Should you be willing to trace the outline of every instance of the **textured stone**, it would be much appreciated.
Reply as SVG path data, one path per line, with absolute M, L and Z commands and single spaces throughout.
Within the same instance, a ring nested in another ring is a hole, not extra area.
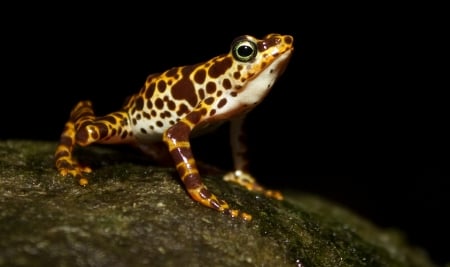
M 253 214 L 253 220 L 249 222 L 231 218 L 199 204 L 190 199 L 173 168 L 156 167 L 138 154 L 127 150 L 99 147 L 88 147 L 76 151 L 80 161 L 89 163 L 93 170 L 88 187 L 80 187 L 73 178 L 60 176 L 54 168 L 53 155 L 56 143 L 34 141 L 9 140 L 0 142 L 0 266 L 239 266 L 396 266 L 421 267 L 434 266 L 422 249 L 410 246 L 400 231 L 393 229 L 380 229 L 366 220 L 341 207 L 315 196 L 297 192 L 283 192 L 287 200 L 279 201 L 269 199 L 223 181 L 217 173 L 203 175 L 204 182 L 214 192 L 228 201 L 231 206 Z

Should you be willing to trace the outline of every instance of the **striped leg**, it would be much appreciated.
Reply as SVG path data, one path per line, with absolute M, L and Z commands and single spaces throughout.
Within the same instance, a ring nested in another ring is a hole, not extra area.
M 83 173 L 90 173 L 91 169 L 86 166 L 81 166 L 73 156 L 73 150 L 76 145 L 85 146 L 96 142 L 100 143 L 111 142 L 116 142 L 119 140 L 126 140 L 129 132 L 128 127 L 127 113 L 115 112 L 103 117 L 96 118 L 93 111 L 91 101 L 81 101 L 72 109 L 69 120 L 65 125 L 64 129 L 61 135 L 60 140 L 55 152 L 55 164 L 59 173 L 64 176 L 68 174 L 73 176 L 78 180 L 80 185 L 84 186 L 88 184 L 88 180 Z
M 190 133 L 200 119 L 197 116 L 196 112 L 192 112 L 184 119 L 180 121 L 166 131 L 163 137 L 163 140 L 168 146 L 169 151 L 176 165 L 178 173 L 188 192 L 193 199 L 205 206 L 230 215 L 233 217 L 241 217 L 245 220 L 251 220 L 251 215 L 235 210 L 230 209 L 229 205 L 225 201 L 220 199 L 208 190 L 202 181 L 197 168 L 196 163 L 191 150 L 189 139 Z
M 248 190 L 262 193 L 267 196 L 278 200 L 282 200 L 283 198 L 282 194 L 278 191 L 266 189 L 262 186 L 257 183 L 254 177 L 249 173 L 248 169 L 247 152 L 247 148 L 245 144 L 245 135 L 243 129 L 244 115 L 236 118 L 231 121 L 230 135 L 230 139 L 235 170 L 234 172 L 230 172 L 224 175 L 224 180 L 226 181 L 233 182 L 245 187 Z

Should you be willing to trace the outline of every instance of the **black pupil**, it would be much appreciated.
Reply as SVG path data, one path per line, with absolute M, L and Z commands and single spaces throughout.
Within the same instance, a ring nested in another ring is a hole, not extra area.
M 251 46 L 247 45 L 243 45 L 238 48 L 238 54 L 243 57 L 247 57 L 251 55 L 253 52 L 253 50 Z

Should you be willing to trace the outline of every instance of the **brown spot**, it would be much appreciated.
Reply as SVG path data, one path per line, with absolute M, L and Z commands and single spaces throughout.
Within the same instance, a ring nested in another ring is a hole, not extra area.
M 199 111 L 194 111 L 190 113 L 186 116 L 186 119 L 190 121 L 192 124 L 196 124 L 200 121 L 201 117 L 201 115 Z
M 219 101 L 217 106 L 219 107 L 217 108 L 222 108 L 227 102 L 227 100 L 228 99 L 224 98 Z
M 219 97 L 223 94 L 223 91 L 219 90 L 218 92 L 217 90 L 216 96 Z
M 205 93 L 204 89 L 200 89 L 198 92 L 200 99 L 204 99 L 205 97 Z
M 200 111 L 201 115 L 203 115 L 203 116 L 207 114 L 207 109 L 206 108 L 202 108 Z
M 146 119 L 150 119 L 151 117 L 149 113 L 145 112 L 144 111 L 143 115 Z
M 179 74 L 177 74 L 178 68 L 172 68 L 166 72 L 165 75 L 168 77 L 175 77 Z
M 177 115 L 180 116 L 188 112 L 189 111 L 188 107 L 184 104 L 181 104 L 179 107 L 178 112 L 177 110 Z
M 210 114 L 208 115 L 212 116 L 216 114 L 216 110 L 215 109 L 211 109 L 210 112 Z
M 191 151 L 190 147 L 176 147 L 170 151 L 170 153 L 172 156 L 175 165 L 177 165 L 180 163 L 185 162 L 186 159 L 192 159 L 193 157 L 192 151 Z M 180 176 L 182 176 L 181 173 Z
M 204 199 L 208 199 L 211 198 L 212 194 L 205 188 L 203 188 L 205 187 L 201 188 L 200 192 L 200 196 Z
M 121 139 L 125 139 L 127 137 L 128 133 L 127 131 L 124 131 L 121 136 Z
M 161 121 L 157 121 L 156 124 L 156 126 L 161 127 L 159 128 L 163 127 L 163 122 Z
M 170 110 L 175 110 L 176 106 L 175 102 L 171 100 L 167 102 L 167 106 L 169 109 Z
M 225 57 L 224 59 L 215 61 L 212 66 L 208 69 L 208 75 L 212 78 L 216 78 L 224 74 L 232 65 L 233 59 L 232 61 L 231 57 Z
M 160 115 L 160 116 L 162 119 L 171 117 L 171 113 L 169 111 L 164 111 L 166 112 L 162 112 Z
M 174 125 L 175 123 L 175 121 L 171 120 L 169 122 L 170 125 Z
M 113 114 L 115 115 L 115 117 L 120 120 L 121 119 L 125 118 L 124 114 L 122 113 L 117 112 Z
M 206 75 L 206 71 L 204 69 L 200 69 L 195 73 L 194 78 L 194 79 L 197 84 L 201 84 L 205 81 Z
M 140 111 L 142 110 L 144 105 L 144 101 L 142 97 L 138 97 L 135 102 L 135 106 L 136 110 Z
M 212 208 L 219 210 L 221 206 L 216 200 L 212 199 L 210 199 L 210 203 Z
M 105 117 L 100 117 L 96 120 L 100 121 L 104 121 L 108 122 L 112 124 L 116 124 L 117 122 L 115 117 L 113 116 L 103 116 Z
M 157 109 L 162 109 L 164 107 L 164 103 L 162 99 L 158 98 L 157 100 L 156 98 L 155 105 Z
M 202 181 L 201 183 L 200 177 L 198 174 L 194 174 L 192 173 L 187 175 L 182 179 L 184 184 L 187 189 L 194 189 L 199 187 L 202 186 Z
M 148 132 L 143 128 L 140 129 L 141 133 L 145 134 Z
M 146 99 L 150 99 L 153 95 L 155 90 L 155 83 L 153 82 L 148 86 L 149 87 L 145 89 L 145 97 Z
M 189 76 L 195 68 L 195 66 L 187 66 L 182 68 L 182 78 L 171 87 L 171 89 L 172 95 L 174 99 L 183 100 L 183 99 L 187 101 L 192 107 L 196 106 L 198 101 L 197 96 L 195 92 L 195 88 L 192 82 L 189 77 Z
M 95 125 L 97 128 L 99 132 L 100 136 L 100 138 L 104 138 L 104 137 L 108 136 L 109 133 L 107 125 L 106 125 L 103 123 L 95 123 Z
M 180 141 L 188 141 L 191 130 L 189 126 L 186 123 L 182 122 L 178 122 L 180 123 L 176 124 L 167 130 L 166 134 L 169 140 L 174 139 Z
M 60 144 L 68 147 L 71 147 L 73 144 L 72 138 L 66 136 L 62 136 L 60 140 Z
M 93 132 L 92 134 L 91 132 L 91 138 L 96 139 L 94 140 L 98 140 L 99 136 L 97 132 Z
M 216 84 L 212 82 L 208 82 L 206 86 L 206 92 L 209 94 L 213 94 L 215 92 L 216 88 Z
M 237 71 L 233 73 L 234 80 L 235 78 L 236 80 L 240 78 L 241 74 L 241 73 Z
M 141 119 L 141 114 L 137 114 L 136 119 L 139 120 Z
M 293 42 L 293 38 L 290 36 L 285 36 L 284 38 L 284 42 L 288 44 L 294 43 Z
M 134 117 L 132 120 L 132 124 L 135 125 L 137 124 L 137 121 Z
M 205 99 L 204 102 L 205 103 L 208 105 L 211 105 L 214 101 L 215 98 L 213 97 L 209 97 Z
M 158 91 L 162 93 L 163 92 L 164 92 L 166 88 L 166 84 L 164 80 L 160 80 L 159 82 L 158 80 L 158 84 L 157 88 L 158 86 Z
M 232 92 L 230 94 L 232 97 L 236 97 L 237 96 L 237 92 Z
M 224 79 L 222 84 L 225 89 L 231 89 L 232 86 L 230 81 L 227 77 L 226 79 Z
M 152 117 L 155 117 L 157 114 L 155 110 L 151 110 L 151 112 L 150 113 Z
M 281 41 L 281 39 L 277 36 L 271 36 L 266 39 L 259 42 L 257 42 L 257 47 L 260 52 L 264 51 L 270 48 L 271 47 L 278 45 Z

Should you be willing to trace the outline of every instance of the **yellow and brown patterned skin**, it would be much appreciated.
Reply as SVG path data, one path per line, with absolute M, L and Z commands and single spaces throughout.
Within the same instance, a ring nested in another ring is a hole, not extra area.
M 89 182 L 84 174 L 92 171 L 89 167 L 79 165 L 71 153 L 76 145 L 85 146 L 95 143 L 108 144 L 129 143 L 139 146 L 149 154 L 158 157 L 162 141 L 165 145 L 188 192 L 193 199 L 206 206 L 235 217 L 251 220 L 251 214 L 231 209 L 227 203 L 209 191 L 202 181 L 190 145 L 190 137 L 204 133 L 225 121 L 231 121 L 231 132 L 230 136 L 235 170 L 225 175 L 225 180 L 237 183 L 252 191 L 256 191 L 277 199 L 282 199 L 282 195 L 277 191 L 267 190 L 260 186 L 248 172 L 247 163 L 245 159 L 246 148 L 242 142 L 242 124 L 246 114 L 260 102 L 270 90 L 276 80 L 283 72 L 293 52 L 293 37 L 288 35 L 270 34 L 261 39 L 246 35 L 238 37 L 232 42 L 230 52 L 213 58 L 200 64 L 172 68 L 162 73 L 149 75 L 140 92 L 131 96 L 120 110 L 101 117 L 95 117 L 90 101 L 81 101 L 73 109 L 62 133 L 60 141 L 55 153 L 56 167 L 61 175 L 69 174 L 77 178 L 80 184 L 84 186 Z M 152 154 L 152 148 L 160 148 Z

